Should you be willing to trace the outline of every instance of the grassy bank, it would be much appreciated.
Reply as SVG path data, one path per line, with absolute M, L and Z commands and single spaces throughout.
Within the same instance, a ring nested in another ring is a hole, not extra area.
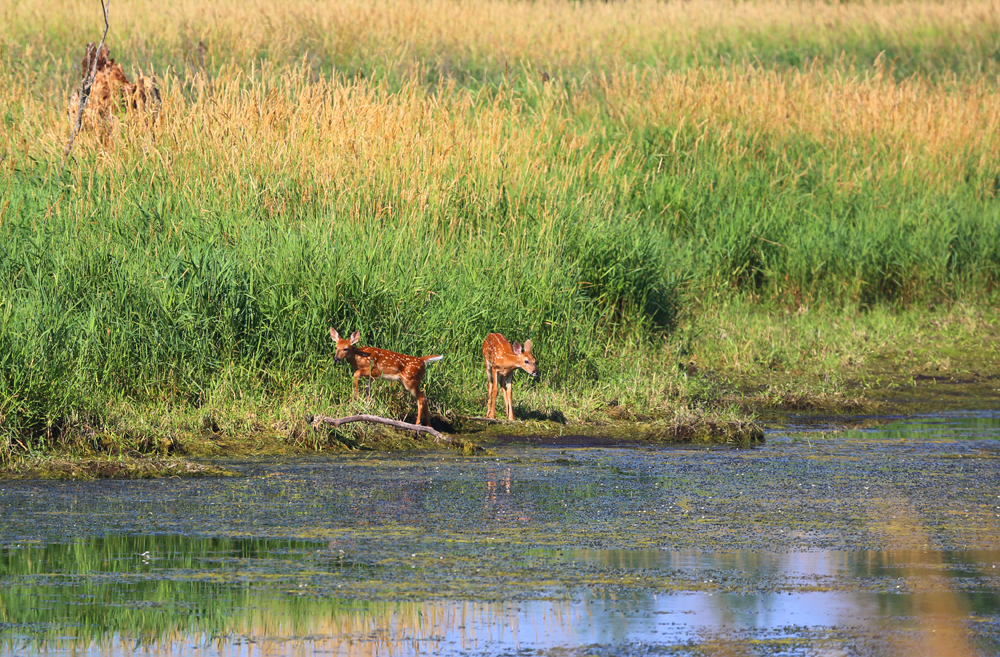
M 76 82 L 82 44 L 74 26 L 100 22 L 91 5 L 8 5 L 0 55 L 0 421 L 3 455 L 44 452 L 57 444 L 167 451 L 226 434 L 245 449 L 277 441 L 307 448 L 325 444 L 304 427 L 303 415 L 364 409 L 399 417 L 413 408 L 387 383 L 371 404 L 350 400 L 347 366 L 334 367 L 327 328 L 361 331 L 363 343 L 415 354 L 444 353 L 425 381 L 433 410 L 446 416 L 483 414 L 482 338 L 491 330 L 535 342 L 543 381 L 517 384 L 522 415 L 529 418 L 678 420 L 712 413 L 723 421 L 743 417 L 733 392 L 753 381 L 844 385 L 862 379 L 876 353 L 855 338 L 881 321 L 884 348 L 902 355 L 925 324 L 929 304 L 950 318 L 926 358 L 958 360 L 964 334 L 992 335 L 1000 258 L 1000 120 L 996 56 L 988 50 L 1000 30 L 995 3 L 966 3 L 960 11 L 935 3 L 840 5 L 713 4 L 420 3 L 273 7 L 191 2 L 164 10 L 134 5 L 112 16 L 112 56 L 159 76 L 164 104 L 157 119 L 131 112 L 78 137 L 71 159 L 64 157 L 66 99 Z M 445 28 L 431 18 L 452 15 Z

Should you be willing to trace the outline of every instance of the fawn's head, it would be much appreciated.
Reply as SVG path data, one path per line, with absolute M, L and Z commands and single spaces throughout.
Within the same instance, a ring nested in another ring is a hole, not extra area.
M 334 362 L 339 362 L 345 358 L 351 346 L 359 340 L 360 336 L 360 332 L 356 331 L 351 334 L 349 338 L 341 338 L 338 332 L 331 327 L 330 332 L 331 339 L 336 343 L 336 349 L 334 357 Z
M 533 342 L 529 339 L 522 345 L 516 342 L 511 345 L 513 352 L 518 360 L 517 366 L 536 379 L 539 375 L 536 359 L 531 352 Z

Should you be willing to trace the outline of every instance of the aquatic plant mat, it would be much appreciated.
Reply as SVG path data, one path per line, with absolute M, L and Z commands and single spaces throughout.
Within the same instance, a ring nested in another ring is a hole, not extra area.
M 45 479 L 68 480 L 107 479 L 146 479 L 162 477 L 205 477 L 234 476 L 237 472 L 218 465 L 192 462 L 178 457 L 153 457 L 149 456 L 117 457 L 50 457 L 22 459 L 0 468 L 0 479 Z
M 758 447 L 676 446 L 497 447 L 492 456 L 464 456 L 451 450 L 213 461 L 242 475 L 229 478 L 59 482 L 5 481 L 0 489 L 0 654 L 183 652 L 196 645 L 201 655 L 238 655 L 252 646 L 269 654 L 304 654 L 605 655 L 990 655 L 1000 648 L 1000 411 L 931 413 L 854 430 L 813 416 L 791 416 Z

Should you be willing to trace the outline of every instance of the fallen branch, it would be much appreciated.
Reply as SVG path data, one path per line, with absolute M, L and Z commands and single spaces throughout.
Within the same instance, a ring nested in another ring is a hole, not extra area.
M 108 7 L 103 0 L 101 0 L 105 26 L 100 43 L 94 51 L 89 73 L 82 79 L 79 95 L 79 103 L 76 119 L 72 127 L 72 131 L 65 152 L 67 156 L 71 150 L 76 136 L 81 129 L 84 112 L 96 77 L 98 60 L 99 56 L 104 45 L 109 28 L 108 15 Z M 91 53 L 88 47 L 88 58 Z
M 429 426 L 418 425 L 366 414 L 355 415 L 338 418 L 327 416 L 314 415 L 307 417 L 307 421 L 314 426 L 317 421 L 337 427 L 343 424 L 358 422 L 367 422 L 384 424 L 398 428 L 429 433 L 434 436 L 436 440 L 444 440 L 450 443 L 454 440 Z

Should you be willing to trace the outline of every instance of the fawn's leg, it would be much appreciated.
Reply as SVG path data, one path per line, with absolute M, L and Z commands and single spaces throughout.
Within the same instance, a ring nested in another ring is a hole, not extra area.
M 492 367 L 487 362 L 487 383 L 488 387 L 487 404 L 487 412 L 486 417 L 490 419 L 495 419 L 495 406 L 497 393 L 496 386 L 496 374 Z
M 422 392 L 418 391 L 417 396 L 417 420 L 416 424 L 421 425 L 429 425 L 429 410 L 426 395 Z
M 504 394 L 504 398 L 507 412 L 508 420 L 514 420 L 513 409 L 512 382 L 513 376 L 513 371 L 510 374 L 504 377 L 502 383 Z
M 423 424 L 422 420 L 429 418 L 429 412 L 425 394 L 419 390 L 420 379 L 411 379 L 409 380 L 399 379 L 404 388 L 415 398 L 417 407 L 417 415 L 416 424 Z

